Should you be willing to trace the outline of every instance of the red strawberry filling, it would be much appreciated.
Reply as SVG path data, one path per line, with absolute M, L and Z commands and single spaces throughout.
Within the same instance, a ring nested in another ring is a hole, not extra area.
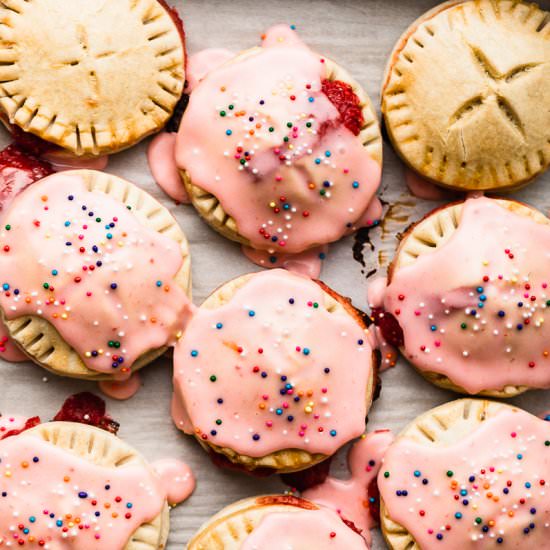
M 28 419 L 23 427 L 19 429 L 15 429 L 8 431 L 4 433 L 0 433 L 0 440 L 6 439 L 6 438 L 18 435 L 23 432 L 32 428 L 40 424 L 40 417 L 36 416 Z
M 364 119 L 359 97 L 354 92 L 352 86 L 342 81 L 326 79 L 322 81 L 322 91 L 337 109 L 344 125 L 355 135 L 358 136 L 364 124 Z
M 390 313 L 386 312 L 381 308 L 373 308 L 371 314 L 374 324 L 380 328 L 382 335 L 388 344 L 398 348 L 404 346 L 404 336 L 403 331 L 395 317 Z
M 0 152 L 0 211 L 4 210 L 18 194 L 34 182 L 54 173 L 50 164 L 35 157 L 29 154 L 21 147 L 17 144 L 12 144 Z
M 281 480 L 287 485 L 292 488 L 302 492 L 310 488 L 323 483 L 328 478 L 331 462 L 331 457 L 318 464 L 308 469 L 293 473 L 281 474 Z
M 376 476 L 370 483 L 367 490 L 367 495 L 369 506 L 369 513 L 372 519 L 378 524 L 380 523 L 380 495 Z
M 61 409 L 54 418 L 55 421 L 60 421 L 75 422 L 93 426 L 107 431 L 114 434 L 117 433 L 120 425 L 106 414 L 106 406 L 104 400 L 94 394 L 87 392 L 83 392 L 71 396 L 65 401 Z
M 225 456 L 210 449 L 208 453 L 213 464 L 219 468 L 241 473 L 244 473 L 259 478 L 264 478 L 274 474 L 275 470 L 268 467 L 264 467 L 256 468 L 251 470 L 240 464 L 234 463 Z

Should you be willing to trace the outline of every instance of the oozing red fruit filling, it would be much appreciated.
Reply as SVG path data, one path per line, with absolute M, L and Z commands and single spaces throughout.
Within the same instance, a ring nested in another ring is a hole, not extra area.
M 369 512 L 371 517 L 378 525 L 380 521 L 380 495 L 376 477 L 370 482 L 367 491 L 367 496 L 368 500 Z
M 12 144 L 0 152 L 0 211 L 6 208 L 13 199 L 22 191 L 34 182 L 43 178 L 53 173 L 51 165 L 29 154 L 16 144 Z
M 35 157 L 39 157 L 44 154 L 60 148 L 55 145 L 29 132 L 25 131 L 19 127 L 14 125 L 10 125 L 10 132 L 13 140 L 19 149 Z
M 28 419 L 23 427 L 19 429 L 15 429 L 4 432 L 0 432 L 0 440 L 6 439 L 6 438 L 18 435 L 23 432 L 32 428 L 40 424 L 40 417 L 36 416 Z
M 281 480 L 288 486 L 301 492 L 324 482 L 328 478 L 331 462 L 331 457 L 318 464 L 308 469 L 293 473 L 281 474 Z
M 225 456 L 210 449 L 208 453 L 213 464 L 219 468 L 250 475 L 259 478 L 264 478 L 274 474 L 275 472 L 274 468 L 264 467 L 256 468 L 251 470 L 240 464 L 234 463 Z
M 326 79 L 322 81 L 322 91 L 336 108 L 339 112 L 343 123 L 354 135 L 358 136 L 364 124 L 364 119 L 359 97 L 355 93 L 350 85 L 344 82 L 337 80 L 330 80 Z
M 106 414 L 106 406 L 104 400 L 94 394 L 87 392 L 83 392 L 71 396 L 65 401 L 61 409 L 54 418 L 55 421 L 62 421 L 75 422 L 93 426 L 100 428 L 114 434 L 117 433 L 120 425 Z
M 403 331 L 395 317 L 390 313 L 386 312 L 381 308 L 373 308 L 371 314 L 374 324 L 379 327 L 383 336 L 387 343 L 395 347 L 402 347 L 404 344 L 404 336 Z

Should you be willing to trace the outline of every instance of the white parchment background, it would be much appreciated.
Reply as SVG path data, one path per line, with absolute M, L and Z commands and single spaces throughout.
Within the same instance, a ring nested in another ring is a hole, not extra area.
M 427 0 L 309 0 L 239 0 L 222 2 L 217 0 L 173 0 L 185 21 L 190 53 L 209 47 L 223 47 L 238 51 L 258 43 L 262 32 L 272 24 L 286 22 L 295 24 L 302 37 L 314 48 L 348 68 L 364 86 L 377 105 L 383 69 L 395 41 L 411 22 L 437 2 Z M 143 371 L 143 388 L 132 400 L 123 403 L 108 400 L 108 408 L 112 416 L 121 423 L 120 435 L 151 460 L 168 456 L 181 457 L 193 467 L 198 481 L 197 490 L 191 499 L 172 512 L 169 550 L 181 549 L 201 523 L 224 506 L 242 497 L 282 489 L 278 480 L 257 480 L 216 469 L 194 441 L 181 435 L 172 424 L 169 414 L 171 387 L 171 366 L 169 360 L 161 360 Z M 112 158 L 108 170 L 142 186 L 169 207 L 184 229 L 191 244 L 194 285 L 194 300 L 198 304 L 216 287 L 229 279 L 255 269 L 241 254 L 238 247 L 220 237 L 199 220 L 192 207 L 174 205 L 154 184 L 148 169 L 145 157 L 147 142 Z M 42 416 L 43 421 L 50 419 L 68 395 L 79 391 L 96 390 L 94 384 L 55 377 L 32 365 L 12 365 L 0 362 L 0 412 Z M 383 374 L 382 394 L 369 415 L 369 429 L 389 427 L 397 432 L 421 412 L 456 397 L 427 384 L 403 362 L 394 369 Z M 437 204 L 413 199 L 407 192 L 403 182 L 401 166 L 389 146 L 385 145 L 382 196 L 393 205 L 391 219 L 375 236 L 377 251 L 373 254 L 366 251 L 368 263 L 376 268 L 380 249 L 383 262 L 390 258 L 395 242 L 395 234 Z M 356 306 L 365 308 L 368 281 L 352 254 L 353 239 L 349 238 L 332 246 L 321 277 L 339 292 L 352 298 Z M 550 206 L 550 172 L 515 196 L 547 212 Z M 515 399 L 514 403 L 534 413 L 550 408 L 550 393 L 539 391 Z M 334 468 L 340 472 L 345 471 L 345 454 L 341 453 L 334 462 Z M 375 532 L 374 549 L 384 548 L 381 537 Z M 543 6 L 550 10 L 550 0 L 543 0 Z

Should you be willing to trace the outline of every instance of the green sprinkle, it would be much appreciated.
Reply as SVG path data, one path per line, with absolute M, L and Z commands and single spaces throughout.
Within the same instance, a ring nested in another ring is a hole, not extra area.
M 316 302 L 314 302 L 313 305 L 314 308 L 318 308 L 319 306 L 320 305 Z
M 274 130 L 274 127 L 270 127 L 269 130 L 269 132 L 274 132 L 275 128 Z
M 481 524 L 482 523 L 482 519 L 481 517 L 477 517 L 476 519 L 475 517 L 475 521 L 477 524 Z
M 454 472 L 450 470 L 449 471 L 448 470 L 446 474 L 447 476 L 448 477 L 452 477 L 454 474 Z
M 222 424 L 222 420 L 221 419 L 217 419 L 216 422 L 217 425 L 221 425 Z
M 226 111 L 222 110 L 220 113 L 220 115 L 221 117 L 225 117 L 226 115 Z
M 5 226 L 5 228 L 8 232 L 11 228 L 11 225 L 9 224 Z
M 241 159 L 240 162 L 241 166 L 242 165 L 246 164 L 246 160 L 245 159 Z
M 94 220 L 99 223 L 102 221 L 101 218 L 98 217 Z
M 465 323 L 461 323 L 461 325 L 460 325 L 463 330 L 467 328 L 467 324 Z
M 232 104 L 228 106 L 229 110 L 233 110 L 234 109 L 234 105 Z
M 43 283 L 43 287 L 46 289 L 50 288 L 49 287 L 49 283 L 45 282 L 47 283 Z
M 326 190 L 325 189 L 321 189 L 319 193 L 320 193 L 321 196 L 324 196 L 326 194 Z
M 210 377 L 210 381 L 213 382 L 214 382 L 218 379 L 217 378 L 215 375 L 211 375 Z
M 292 122 L 288 122 L 287 125 L 288 128 L 292 128 L 293 125 Z
M 549 447 L 550 445 L 550 440 L 546 440 L 545 442 L 545 446 Z
M 385 478 L 389 478 L 390 477 L 390 473 L 391 472 L 388 471 L 384 472 L 384 476 Z
M 131 210 L 133 208 L 129 205 L 126 206 L 128 210 Z
M 306 125 L 307 128 L 311 128 L 312 127 L 312 123 L 311 122 L 307 122 Z
M 288 142 L 289 141 L 289 137 L 285 136 L 284 138 L 284 142 Z

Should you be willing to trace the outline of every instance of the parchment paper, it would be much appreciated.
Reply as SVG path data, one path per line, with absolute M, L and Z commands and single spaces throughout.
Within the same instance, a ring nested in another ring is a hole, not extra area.
M 299 33 L 311 47 L 343 65 L 361 82 L 377 106 L 384 65 L 395 41 L 410 23 L 438 2 L 427 0 L 270 0 L 238 0 L 222 2 L 218 0 L 167 0 L 177 6 L 185 22 L 190 53 L 209 47 L 222 47 L 238 51 L 259 43 L 261 33 L 274 23 L 285 22 L 295 24 Z M 163 359 L 142 371 L 143 387 L 135 397 L 125 402 L 108 401 L 108 408 L 112 416 L 122 424 L 119 435 L 142 452 L 150 460 L 170 456 L 182 458 L 193 467 L 198 484 L 193 497 L 171 513 L 171 531 L 168 550 L 181 549 L 205 520 L 224 506 L 244 497 L 283 489 L 278 479 L 258 480 L 218 470 L 194 441 L 176 430 L 169 415 L 171 391 L 171 363 Z M 381 196 L 390 203 L 391 212 L 386 223 L 373 234 L 376 252 L 365 251 L 366 269 L 352 258 L 353 237 L 332 245 L 322 273 L 322 279 L 342 294 L 350 296 L 357 307 L 366 308 L 367 272 L 392 258 L 396 233 L 438 204 L 412 198 L 403 183 L 402 166 L 386 143 Z M 140 185 L 169 207 L 187 234 L 191 245 L 195 303 L 199 304 L 216 287 L 234 277 L 257 269 L 241 255 L 239 247 L 223 239 L 206 226 L 190 206 L 176 206 L 154 183 L 146 165 L 146 142 L 129 151 L 112 157 L 108 170 Z M 44 421 L 50 419 L 68 395 L 85 390 L 96 391 L 95 384 L 56 377 L 31 364 L 11 365 L 0 361 L 0 408 L 1 412 L 41 416 Z M 439 390 L 424 381 L 402 360 L 397 367 L 384 373 L 381 398 L 376 402 L 369 416 L 369 429 L 388 428 L 398 431 L 425 410 L 455 398 L 454 394 Z M 550 172 L 514 196 L 548 212 L 550 204 Z M 536 391 L 515 399 L 514 403 L 534 413 L 550 408 L 550 392 Z M 344 451 L 333 461 L 333 468 L 344 475 L 346 455 Z M 381 536 L 374 532 L 374 549 L 385 548 Z M 550 0 L 542 0 L 543 7 L 550 10 Z M 0 137 L 7 143 L 7 135 L 3 132 Z

